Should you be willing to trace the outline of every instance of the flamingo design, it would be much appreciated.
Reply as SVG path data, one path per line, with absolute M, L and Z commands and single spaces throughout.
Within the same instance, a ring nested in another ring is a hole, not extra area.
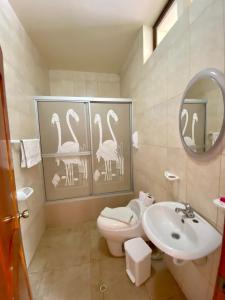
M 102 139 L 102 127 L 101 116 L 98 114 L 95 115 L 94 123 L 99 125 L 99 146 L 96 155 L 98 162 L 100 162 L 101 158 L 104 160 L 105 166 L 105 181 L 112 180 L 112 161 L 116 161 L 116 165 L 120 170 L 120 175 L 123 170 L 122 166 L 123 160 L 118 154 L 118 144 L 110 123 L 110 117 L 112 117 L 116 123 L 117 122 L 119 121 L 118 117 L 114 111 L 113 110 L 109 110 L 107 114 L 107 121 L 108 127 L 112 137 L 112 140 L 107 140 L 103 142 Z
M 185 143 L 194 150 L 195 148 L 196 150 L 195 133 L 195 125 L 198 121 L 198 117 L 197 113 L 195 113 L 193 114 L 192 123 L 192 135 L 191 137 L 187 136 L 185 136 L 185 133 L 186 131 L 189 118 L 188 112 L 187 109 L 183 109 L 181 115 L 181 120 L 184 116 L 185 118 L 185 122 L 184 127 L 182 131 L 182 135 L 184 138 Z
M 70 123 L 70 116 L 72 116 L 76 122 L 79 122 L 79 117 L 77 113 L 72 109 L 68 109 L 66 116 L 66 121 L 70 132 L 72 136 L 74 141 L 68 141 L 63 144 L 62 143 L 62 135 L 61 131 L 60 120 L 58 115 L 57 113 L 53 113 L 51 122 L 54 126 L 56 124 L 58 135 L 58 146 L 57 153 L 77 153 L 81 150 L 80 149 L 79 143 L 74 133 Z M 73 166 L 77 164 L 79 168 L 79 172 L 81 169 L 83 173 L 85 173 L 84 177 L 86 178 L 87 174 L 87 168 L 85 162 L 82 161 L 78 158 L 64 158 L 60 159 L 58 158 L 57 157 L 56 162 L 59 167 L 60 161 L 61 160 L 62 160 L 65 166 L 66 172 L 66 185 L 73 185 L 74 183 L 74 179 Z

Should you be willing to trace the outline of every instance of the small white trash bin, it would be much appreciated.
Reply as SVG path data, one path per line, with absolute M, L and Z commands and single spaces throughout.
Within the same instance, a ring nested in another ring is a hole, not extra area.
M 137 287 L 139 286 L 150 277 L 151 273 L 151 255 L 152 251 L 151 249 L 145 242 L 142 238 L 138 237 L 127 241 L 124 244 L 125 251 L 126 255 L 126 271 L 130 279 Z

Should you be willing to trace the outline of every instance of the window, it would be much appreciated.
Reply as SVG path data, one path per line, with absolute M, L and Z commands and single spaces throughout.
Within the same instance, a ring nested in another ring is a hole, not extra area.
M 161 13 L 153 26 L 153 49 L 155 49 L 167 34 L 169 31 L 174 25 L 178 19 L 178 7 L 177 0 L 169 0 L 163 9 Z

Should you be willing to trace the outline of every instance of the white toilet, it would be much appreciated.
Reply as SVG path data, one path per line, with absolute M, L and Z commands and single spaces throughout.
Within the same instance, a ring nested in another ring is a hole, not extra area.
M 146 240 L 146 236 L 143 230 L 142 225 L 142 217 L 143 213 L 147 207 L 138 199 L 133 199 L 127 205 L 135 214 L 130 224 L 126 224 L 122 222 L 104 217 L 100 215 L 97 220 L 97 225 L 100 232 L 102 236 L 106 239 L 110 253 L 114 256 L 124 256 L 123 243 L 127 240 L 137 237 L 142 237 Z

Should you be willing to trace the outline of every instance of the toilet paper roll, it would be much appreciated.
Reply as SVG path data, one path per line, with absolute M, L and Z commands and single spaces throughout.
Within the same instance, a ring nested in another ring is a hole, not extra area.
M 154 197 L 148 194 L 147 195 L 145 198 L 145 202 L 144 200 L 145 206 L 149 206 L 153 204 L 154 202 Z
M 140 191 L 139 194 L 139 200 L 146 206 L 152 205 L 154 202 L 154 197 L 149 194 L 150 193 L 145 193 L 142 191 Z
M 145 201 L 147 194 L 142 191 L 140 191 L 139 194 L 139 199 L 144 205 L 145 203 Z

